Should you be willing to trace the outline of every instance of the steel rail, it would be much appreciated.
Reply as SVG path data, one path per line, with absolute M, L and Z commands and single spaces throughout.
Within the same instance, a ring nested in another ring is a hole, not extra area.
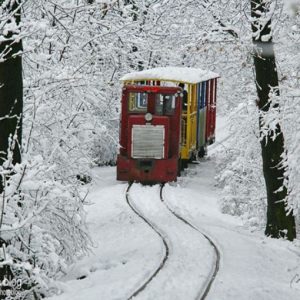
M 155 233 L 160 237 L 164 246 L 165 251 L 164 256 L 159 266 L 154 271 L 150 277 L 136 290 L 132 293 L 130 297 L 127 298 L 127 300 L 131 300 L 132 299 L 142 292 L 147 286 L 157 275 L 163 268 L 165 264 L 169 257 L 169 246 L 166 239 L 162 234 L 151 221 L 150 221 L 141 213 L 138 210 L 130 201 L 129 192 L 132 185 L 132 183 L 130 183 L 126 191 L 126 201 L 129 206 L 137 216 L 143 220 L 146 224 L 150 226 Z
M 161 185 L 160 194 L 160 199 L 162 202 L 171 213 L 178 219 L 190 227 L 198 232 L 205 237 L 213 248 L 216 256 L 214 267 L 211 273 L 211 276 L 204 289 L 202 288 L 198 295 L 196 299 L 203 300 L 205 300 L 210 291 L 210 290 L 215 279 L 220 268 L 220 261 L 221 257 L 220 252 L 217 246 L 211 238 L 206 234 L 198 228 L 185 219 L 171 208 L 166 202 L 163 197 L 162 190 L 163 192 L 163 185 Z

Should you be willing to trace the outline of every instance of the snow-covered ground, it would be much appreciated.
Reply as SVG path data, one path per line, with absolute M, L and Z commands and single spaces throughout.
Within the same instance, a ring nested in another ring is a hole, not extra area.
M 219 191 L 214 185 L 215 163 L 212 155 L 218 144 L 210 149 L 210 156 L 198 164 L 192 164 L 176 184 L 168 184 L 163 191 L 165 200 L 172 209 L 206 234 L 218 245 L 221 255 L 220 270 L 207 298 L 212 300 L 233 299 L 295 299 L 300 299 L 300 270 L 299 241 L 291 242 L 266 238 L 262 232 L 252 232 L 243 226 L 238 218 L 222 214 L 218 207 Z M 158 235 L 130 209 L 125 198 L 127 184 L 115 181 L 115 167 L 106 167 L 95 170 L 96 178 L 89 197 L 91 205 L 87 207 L 89 227 L 95 245 L 91 254 L 72 266 L 67 275 L 62 280 L 61 287 L 64 291 L 61 295 L 50 298 L 54 300 L 95 300 L 128 299 L 137 288 L 145 282 L 161 262 L 164 252 L 164 247 Z M 170 246 L 170 253 L 165 267 L 136 299 L 171 300 L 178 299 L 187 300 L 196 298 L 210 271 L 214 255 L 212 248 L 203 236 L 175 218 L 159 200 L 158 186 L 146 187 L 135 184 L 130 194 L 134 206 L 159 228 L 161 234 L 166 237 Z M 224 122 L 219 122 L 220 139 L 227 138 L 222 131 Z

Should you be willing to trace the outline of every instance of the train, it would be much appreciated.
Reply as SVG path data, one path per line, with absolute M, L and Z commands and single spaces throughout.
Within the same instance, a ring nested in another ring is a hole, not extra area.
M 217 82 L 219 75 L 211 71 L 187 67 L 160 67 L 129 73 L 120 78 L 123 84 L 121 102 L 120 129 L 119 152 L 117 159 L 117 181 L 138 182 L 146 184 L 164 183 L 176 181 L 182 170 L 187 167 L 189 162 L 207 154 L 207 146 L 215 142 L 216 114 Z

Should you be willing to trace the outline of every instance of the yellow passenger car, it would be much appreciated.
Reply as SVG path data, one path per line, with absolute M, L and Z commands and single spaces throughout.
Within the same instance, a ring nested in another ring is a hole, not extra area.
M 207 145 L 213 143 L 215 139 L 216 111 L 216 99 L 217 79 L 219 75 L 213 72 L 196 68 L 180 67 L 162 67 L 131 73 L 125 75 L 121 79 L 125 85 L 132 84 L 159 86 L 180 86 L 182 89 L 182 94 L 183 102 L 182 107 L 181 130 L 181 142 L 180 146 L 181 160 L 185 165 L 187 161 L 194 159 L 198 156 L 201 157 L 205 155 Z

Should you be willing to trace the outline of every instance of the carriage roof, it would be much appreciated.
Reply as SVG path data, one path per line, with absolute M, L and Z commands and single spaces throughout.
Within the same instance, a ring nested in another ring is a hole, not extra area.
M 129 73 L 125 75 L 120 80 L 126 82 L 145 81 L 149 80 L 162 81 L 180 82 L 183 83 L 194 84 L 216 78 L 220 77 L 218 74 L 210 71 L 204 70 L 198 68 L 178 67 L 161 67 L 135 72 Z

